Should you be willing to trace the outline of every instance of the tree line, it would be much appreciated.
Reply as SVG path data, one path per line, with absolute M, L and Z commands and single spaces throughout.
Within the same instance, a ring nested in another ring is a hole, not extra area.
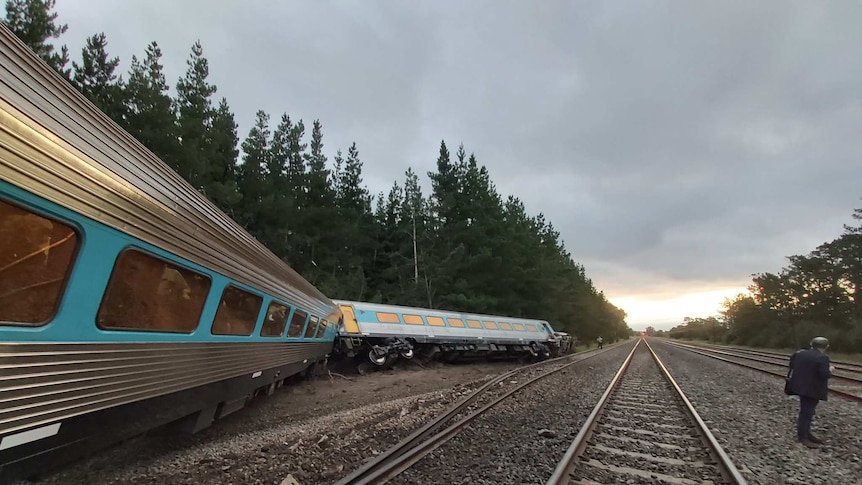
M 423 194 L 418 174 L 408 167 L 402 181 L 395 181 L 389 191 L 372 196 L 362 182 L 363 165 L 356 143 L 330 157 L 324 152 L 323 124 L 315 119 L 310 125 L 285 113 L 277 118 L 260 109 L 246 137 L 241 142 L 234 114 L 225 98 L 216 99 L 217 87 L 208 80 L 209 65 L 199 41 L 192 46 L 185 74 L 177 80 L 173 97 L 163 69 L 162 52 L 155 40 L 145 47 L 142 57 L 134 56 L 125 77 L 119 72 L 120 58 L 109 56 L 104 32 L 89 36 L 78 60 L 71 61 L 67 47 L 57 49 L 52 45 L 68 28 L 58 23 L 53 0 L 7 0 L 5 25 L 98 107 L 281 258 L 329 296 L 337 298 L 549 320 L 555 328 L 591 340 L 600 335 L 611 341 L 629 336 L 624 311 L 611 304 L 586 275 L 584 267 L 574 261 L 551 222 L 541 214 L 530 216 L 519 198 L 498 193 L 487 170 L 461 143 L 452 153 L 443 139 L 437 155 L 436 171 L 430 172 L 431 194 Z
M 668 332 L 669 337 L 710 340 L 761 347 L 788 348 L 806 347 L 814 336 L 825 336 L 830 340 L 831 348 L 837 351 L 858 352 L 862 349 L 862 298 L 859 294 L 862 283 L 862 209 L 854 209 L 852 216 L 857 225 L 844 225 L 844 232 L 838 237 L 817 247 L 807 254 L 788 256 L 789 264 L 777 273 L 766 272 L 753 275 L 748 295 L 742 294 L 733 299 L 726 299 L 718 317 L 688 319 Z

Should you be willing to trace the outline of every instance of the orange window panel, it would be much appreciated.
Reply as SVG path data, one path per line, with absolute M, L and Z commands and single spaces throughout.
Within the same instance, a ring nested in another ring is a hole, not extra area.
M 465 326 L 463 320 L 456 318 L 447 318 L 448 323 L 450 327 L 463 327 Z
M 492 321 L 483 321 L 484 327 L 487 329 L 494 329 L 494 330 L 498 329 L 498 327 L 496 323 Z
M 444 321 L 441 317 L 430 316 L 425 318 L 430 326 L 445 326 L 445 322 Z
M 501 330 L 512 330 L 512 325 L 508 323 L 502 322 L 500 322 L 499 325 Z
M 481 329 L 482 327 L 481 323 L 477 320 L 472 320 L 468 319 L 467 322 L 469 328 L 477 328 Z
M 400 323 L 400 320 L 397 314 L 389 313 L 377 312 L 376 314 L 378 322 L 383 323 Z
M 514 325 L 514 329 L 517 331 L 524 331 L 525 329 L 523 325 L 521 324 L 515 323 Z
M 536 326 L 531 324 L 527 324 L 526 326 L 528 331 L 532 332 L 536 332 L 538 331 Z
M 407 324 L 416 325 L 424 325 L 424 323 L 421 317 L 422 316 L 405 314 L 406 315 L 403 315 L 404 322 Z

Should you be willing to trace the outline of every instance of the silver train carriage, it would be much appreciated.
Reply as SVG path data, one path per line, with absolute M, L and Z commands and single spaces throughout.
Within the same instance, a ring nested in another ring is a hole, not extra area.
M 379 367 L 387 367 L 400 357 L 408 360 L 419 354 L 424 358 L 438 358 L 445 361 L 451 361 L 459 358 L 477 356 L 508 358 L 515 357 L 526 357 L 543 359 L 571 352 L 571 338 L 565 333 L 555 332 L 547 321 L 389 305 L 343 300 L 334 300 L 341 308 L 343 320 L 340 326 L 336 345 L 337 351 L 351 357 L 367 358 L 368 362 Z
M 0 25 L 0 370 L 0 483 L 74 460 L 95 449 L 170 422 L 193 432 L 236 410 L 254 395 L 271 393 L 288 378 L 302 373 L 331 354 L 341 313 L 335 304 L 268 250 L 103 113 L 35 55 L 4 26 Z

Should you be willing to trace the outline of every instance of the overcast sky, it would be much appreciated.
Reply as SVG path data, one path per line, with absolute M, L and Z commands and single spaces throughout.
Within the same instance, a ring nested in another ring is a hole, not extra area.
M 840 234 L 854 208 L 862 206 L 862 92 L 862 5 L 853 2 L 531 1 L 283 1 L 174 1 L 58 0 L 59 21 L 70 25 L 62 40 L 78 60 L 85 37 L 104 30 L 111 54 L 121 57 L 121 71 L 127 73 L 132 53 L 141 58 L 148 41 L 159 42 L 171 85 L 183 74 L 191 45 L 200 38 L 210 65 L 210 79 L 234 109 L 244 139 L 257 109 L 322 123 L 327 155 L 356 140 L 371 193 L 386 191 L 410 165 L 421 175 L 433 169 L 441 138 L 454 150 L 461 141 L 487 167 L 501 194 L 519 196 L 532 214 L 543 212 L 554 223 L 575 259 L 584 264 L 595 285 L 627 311 L 632 328 L 714 314 L 725 295 L 745 289 L 752 273 L 780 270 L 788 255 L 805 253 Z

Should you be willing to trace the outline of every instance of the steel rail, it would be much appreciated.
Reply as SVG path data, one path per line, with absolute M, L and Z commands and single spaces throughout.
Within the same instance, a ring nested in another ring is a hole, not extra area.
M 573 354 L 520 367 L 494 378 L 400 441 L 372 460 L 335 483 L 335 485 L 352 485 L 376 483 L 382 483 L 400 473 L 455 435 L 468 423 L 515 392 L 549 375 L 606 352 L 628 341 L 624 341 L 618 344 L 577 354 Z M 540 375 L 523 383 L 436 435 L 431 436 L 448 421 L 465 409 L 488 389 L 501 382 L 519 373 L 538 366 L 560 361 L 565 359 L 572 359 L 569 363 Z
M 564 455 L 551 477 L 546 483 L 546 485 L 563 485 L 569 482 L 567 477 L 573 468 L 578 457 L 586 447 L 589 437 L 597 424 L 598 419 L 605 407 L 610 395 L 616 388 L 618 384 L 629 365 L 635 352 L 643 339 L 639 339 L 602 395 Z
M 627 370 L 636 349 L 637 344 L 622 365 L 614 378 L 596 405 L 556 468 L 546 485 L 563 485 L 569 483 L 569 474 L 574 470 L 578 458 L 586 449 L 590 438 L 609 400 L 610 396 L 616 389 L 622 377 Z M 692 418 L 710 453 L 717 463 L 724 478 L 737 485 L 747 485 L 747 482 L 726 454 L 663 363 L 645 339 L 641 338 L 664 376 L 672 386 L 683 403 L 687 414 Z
M 706 442 L 714 459 L 719 463 L 719 467 L 725 478 L 735 484 L 744 485 L 748 483 L 718 442 L 678 384 L 664 364 L 652 348 L 649 343 L 645 341 L 645 343 L 656 363 L 662 371 L 663 375 L 677 392 L 678 397 L 681 399 L 687 412 L 696 423 L 698 430 Z
M 779 352 L 727 345 L 703 343 L 684 343 L 674 339 L 664 338 L 657 338 L 658 340 L 683 345 L 688 345 L 700 348 L 711 348 L 734 351 L 767 357 L 785 358 L 794 352 L 794 350 L 790 350 L 786 352 Z M 857 373 L 862 372 L 862 362 L 856 362 L 841 360 L 831 360 L 832 364 L 838 369 Z
M 746 355 L 732 351 L 725 350 L 721 350 L 694 345 L 675 342 L 671 344 L 681 347 L 698 349 L 703 351 L 752 361 L 777 366 L 785 367 L 789 364 L 785 362 L 775 362 L 779 360 L 778 356 L 758 356 Z M 842 380 L 858 384 L 862 384 L 862 378 L 840 375 L 832 373 L 832 379 Z M 836 370 L 843 370 L 836 366 Z M 787 355 L 784 360 L 787 360 Z M 858 373 L 859 371 L 854 371 Z
M 782 379 L 786 378 L 786 372 L 778 372 L 741 362 L 736 361 L 691 348 L 671 342 L 665 341 L 666 344 L 684 350 L 707 357 L 761 372 Z M 835 389 L 828 388 L 829 392 L 842 398 L 862 404 L 862 396 Z

